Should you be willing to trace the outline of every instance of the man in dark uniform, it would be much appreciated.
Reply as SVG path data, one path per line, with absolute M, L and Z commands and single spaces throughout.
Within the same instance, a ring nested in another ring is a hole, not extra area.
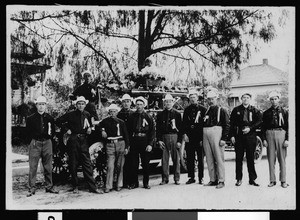
M 231 137 L 231 142 L 235 144 L 236 162 L 236 186 L 240 186 L 242 183 L 242 168 L 243 164 L 244 152 L 246 151 L 247 166 L 248 170 L 249 178 L 249 184 L 255 186 L 260 186 L 255 182 L 257 175 L 255 170 L 254 159 L 254 154 L 256 147 L 256 129 L 261 125 L 262 121 L 262 115 L 260 111 L 250 104 L 251 97 L 251 93 L 245 93 L 241 96 L 242 104 L 234 108 L 231 114 L 230 119 L 230 130 L 229 137 Z
M 100 122 L 99 126 L 102 132 L 102 136 L 106 143 L 107 163 L 107 167 L 106 186 L 104 192 L 107 193 L 112 190 L 113 186 L 114 173 L 116 173 L 116 191 L 120 191 L 123 184 L 123 168 L 125 159 L 125 155 L 128 153 L 129 143 L 129 139 L 126 126 L 124 121 L 118 118 L 117 119 L 117 114 L 120 109 L 116 104 L 111 104 L 107 109 L 109 113 L 110 117 L 105 118 Z
M 53 193 L 58 193 L 58 191 L 53 188 L 52 175 L 52 141 L 51 139 L 55 131 L 54 120 L 49 114 L 45 113 L 47 100 L 44 96 L 39 96 L 35 102 L 37 107 L 37 112 L 33 114 L 28 117 L 26 123 L 26 127 L 29 137 L 31 140 L 29 147 L 29 192 L 26 196 L 31 196 L 35 194 L 36 188 L 35 184 L 36 182 L 36 177 L 39 159 L 42 158 L 42 162 L 43 166 L 46 192 Z
M 188 137 L 189 141 L 186 146 L 187 164 L 188 176 L 190 179 L 185 183 L 188 184 L 195 183 L 195 155 L 197 152 L 198 166 L 198 176 L 199 184 L 203 184 L 204 167 L 203 142 L 202 144 L 203 138 L 203 123 L 202 119 L 205 113 L 206 108 L 198 103 L 198 92 L 195 90 L 190 90 L 188 95 L 190 104 L 184 111 L 183 118 L 183 127 L 182 125 L 184 137 Z
M 204 186 L 216 186 L 217 189 L 223 188 L 225 185 L 225 163 L 224 154 L 226 142 L 228 135 L 230 125 L 229 122 L 229 115 L 225 109 L 217 105 L 218 95 L 218 91 L 215 89 L 213 89 L 207 93 L 207 101 L 209 106 L 203 117 L 203 144 L 204 150 L 206 157 L 207 165 L 209 173 L 210 181 Z
M 269 94 L 269 99 L 272 105 L 270 108 L 263 113 L 263 121 L 262 125 L 263 141 L 264 145 L 267 149 L 268 162 L 269 164 L 270 183 L 267 187 L 272 187 L 276 185 L 275 167 L 276 157 L 277 156 L 280 168 L 280 176 L 281 186 L 286 189 L 289 185 L 286 182 L 286 159 L 289 136 L 288 131 L 288 111 L 284 110 L 279 104 L 279 102 L 281 95 L 276 91 L 274 91 Z
M 98 94 L 97 90 L 95 86 L 91 84 L 92 82 L 92 76 L 91 72 L 87 71 L 86 71 L 83 73 L 84 83 L 81 85 L 72 93 L 73 97 L 70 98 L 75 99 L 76 99 L 76 97 L 82 96 L 89 101 L 86 106 L 85 110 L 89 112 L 91 114 L 92 120 L 94 120 L 98 121 L 99 119 L 96 109 L 95 103 L 98 99 Z
M 75 100 L 77 110 L 72 111 L 67 113 L 56 120 L 57 127 L 65 126 L 67 131 L 70 136 L 67 143 L 68 153 L 70 160 L 70 169 L 72 177 L 73 191 L 75 193 L 79 193 L 78 188 L 78 183 L 77 170 L 80 160 L 82 166 L 84 177 L 88 184 L 90 192 L 97 193 L 104 193 L 96 188 L 95 180 L 93 177 L 93 171 L 89 151 L 89 146 L 87 141 L 87 137 L 91 132 L 91 116 L 87 111 L 83 110 L 88 102 L 82 95 Z
M 131 95 L 125 94 L 124 94 L 121 99 L 122 103 L 122 109 L 118 112 L 117 117 L 121 119 L 125 122 L 126 126 L 126 128 L 129 126 L 128 123 L 129 116 L 133 113 L 133 110 L 131 108 L 132 101 L 132 97 L 129 96 Z M 125 156 L 125 161 L 123 169 L 123 187 L 125 188 L 129 188 L 130 190 L 130 185 L 128 184 L 129 180 L 128 181 L 129 175 L 129 173 L 132 166 L 132 155 L 130 149 L 127 154 Z
M 129 116 L 128 122 L 129 126 L 128 127 L 128 131 L 130 139 L 130 144 L 131 148 L 130 149 L 133 156 L 133 166 L 130 172 L 129 184 L 131 185 L 131 188 L 137 188 L 139 184 L 138 179 L 139 157 L 140 155 L 143 171 L 143 187 L 146 189 L 150 189 L 149 182 L 149 165 L 153 143 L 155 138 L 155 131 L 153 118 L 147 114 L 144 110 L 145 106 L 147 106 L 147 101 L 144 97 L 140 96 L 135 99 L 136 111 Z
M 162 157 L 162 182 L 159 184 L 162 185 L 169 183 L 169 163 L 170 153 L 173 162 L 174 176 L 174 181 L 176 185 L 179 185 L 180 175 L 180 150 L 182 135 L 178 132 L 181 130 L 181 126 L 182 122 L 181 115 L 177 110 L 173 109 L 174 99 L 171 94 L 167 94 L 163 100 L 164 104 L 165 104 L 165 108 L 162 112 L 158 113 L 157 117 L 156 126 L 157 130 L 156 132 L 159 145 L 163 152 Z

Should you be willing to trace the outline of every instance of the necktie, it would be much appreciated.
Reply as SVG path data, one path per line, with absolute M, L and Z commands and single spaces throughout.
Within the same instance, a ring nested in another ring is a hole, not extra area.
M 83 130 L 84 126 L 84 116 L 82 112 L 81 111 L 80 117 L 81 115 L 81 127 Z
M 248 122 L 248 109 L 246 108 L 244 109 L 243 120 L 244 122 Z
M 136 130 L 139 132 L 140 132 L 141 124 L 141 115 L 142 114 L 138 113 L 138 118 L 136 126 Z
M 41 115 L 40 120 L 40 129 L 42 135 L 44 131 L 44 126 L 43 115 Z
M 167 110 L 166 124 L 166 131 L 168 132 L 169 118 L 169 113 L 171 113 Z

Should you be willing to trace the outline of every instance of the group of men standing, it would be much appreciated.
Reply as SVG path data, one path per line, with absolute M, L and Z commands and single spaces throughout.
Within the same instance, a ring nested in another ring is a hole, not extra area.
M 46 192 L 59 193 L 53 188 L 52 177 L 52 145 L 51 140 L 55 129 L 54 124 L 65 129 L 70 136 L 67 143 L 67 148 L 70 159 L 70 169 L 72 177 L 73 192 L 78 193 L 77 167 L 81 161 L 85 180 L 88 184 L 90 192 L 99 193 L 108 193 L 114 188 L 113 183 L 116 179 L 116 190 L 120 191 L 122 187 L 133 189 L 139 187 L 138 172 L 140 159 L 143 171 L 143 185 L 144 189 L 150 189 L 149 180 L 149 164 L 154 143 L 156 137 L 159 147 L 162 151 L 162 185 L 169 183 L 169 157 L 173 159 L 174 181 L 175 185 L 180 185 L 180 151 L 184 142 L 187 158 L 188 180 L 186 184 L 195 183 L 195 157 L 197 153 L 198 177 L 199 184 L 203 184 L 204 166 L 204 155 L 206 156 L 209 178 L 209 182 L 204 186 L 215 186 L 219 189 L 225 187 L 225 167 L 224 153 L 226 140 L 231 140 L 235 147 L 236 159 L 236 186 L 240 186 L 242 182 L 242 168 L 245 151 L 250 185 L 259 186 L 255 181 L 257 177 L 254 164 L 254 152 L 256 148 L 256 130 L 261 126 L 263 142 L 267 149 L 270 177 L 269 187 L 276 185 L 275 168 L 276 155 L 280 165 L 280 179 L 282 187 L 287 188 L 285 159 L 288 143 L 288 112 L 279 106 L 280 93 L 274 92 L 270 93 L 270 99 L 272 106 L 262 114 L 258 109 L 249 104 L 251 97 L 251 93 L 246 93 L 241 96 L 242 104 L 234 108 L 230 116 L 226 110 L 218 105 L 218 92 L 214 89 L 207 93 L 207 108 L 198 103 L 199 96 L 197 91 L 191 90 L 188 95 L 190 104 L 184 111 L 183 116 L 173 108 L 174 98 L 169 93 L 163 98 L 164 110 L 158 113 L 156 121 L 145 111 L 147 100 L 141 96 L 134 99 L 127 94 L 122 97 L 122 110 L 115 104 L 111 104 L 108 108 L 109 116 L 96 125 L 92 119 L 95 110 L 94 105 L 90 105 L 92 114 L 84 109 L 90 101 L 82 95 L 75 99 L 76 110 L 67 113 L 54 121 L 52 117 L 46 113 L 46 98 L 42 96 L 36 100 L 37 112 L 27 118 L 26 126 L 32 139 L 29 148 L 29 191 L 28 196 L 35 194 L 36 171 L 39 159 L 42 158 L 46 187 Z M 107 157 L 107 176 L 104 191 L 97 189 L 94 178 L 89 154 L 87 138 L 94 128 L 97 133 L 104 141 Z M 89 92 L 95 95 L 94 88 L 88 88 Z M 132 102 L 134 102 L 136 110 L 131 109 Z

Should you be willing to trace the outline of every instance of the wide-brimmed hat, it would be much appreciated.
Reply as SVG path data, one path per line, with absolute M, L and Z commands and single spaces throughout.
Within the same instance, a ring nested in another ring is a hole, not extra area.
M 199 96 L 199 92 L 195 89 L 192 89 L 188 91 L 188 93 L 187 97 L 189 97 L 189 96 L 194 94 L 198 96 Z
M 76 104 L 78 103 L 76 102 L 82 101 L 86 103 L 84 104 L 88 104 L 89 100 L 86 100 L 84 96 L 80 96 L 78 97 L 76 98 L 78 99 L 74 100 L 75 105 Z
M 244 95 L 248 95 L 251 99 L 252 98 L 252 94 L 248 92 L 246 92 L 242 94 L 241 97 L 242 99 Z
M 42 96 L 40 96 L 35 100 L 35 104 L 40 103 L 46 103 L 47 104 L 48 103 L 46 99 L 46 97 Z
M 119 106 L 115 104 L 111 104 L 108 108 L 107 106 L 107 111 L 114 110 L 120 111 L 120 107 Z
M 172 95 L 170 94 L 166 94 L 164 98 L 162 99 L 163 101 L 167 100 L 171 100 L 174 101 L 174 99 Z
M 127 100 L 131 100 L 132 102 L 133 98 L 128 94 L 124 94 L 121 99 L 120 97 L 121 102 L 122 101 Z
M 82 72 L 82 75 L 83 77 L 88 76 L 92 76 L 92 73 L 89 71 L 86 71 Z
M 269 93 L 268 99 L 273 98 L 271 97 L 276 97 L 276 96 L 280 99 L 281 98 L 281 94 L 277 91 L 273 91 Z
M 207 98 L 214 98 L 219 96 L 219 95 L 216 91 L 212 90 L 210 91 L 208 91 L 207 94 Z
M 140 96 L 138 97 L 134 99 L 134 101 L 135 105 L 137 101 L 140 101 L 144 102 L 144 105 L 147 106 L 147 102 L 148 104 L 147 99 L 143 98 L 145 97 Z

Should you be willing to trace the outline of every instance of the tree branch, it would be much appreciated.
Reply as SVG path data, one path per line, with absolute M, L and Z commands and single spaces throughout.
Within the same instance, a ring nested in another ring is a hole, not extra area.
M 10 20 L 20 22 L 30 22 L 39 21 L 49 18 L 61 18 L 66 16 L 70 16 L 72 14 L 76 12 L 71 12 L 73 13 L 68 13 L 57 15 L 51 15 L 43 16 L 39 18 L 23 19 L 14 18 L 10 18 Z

